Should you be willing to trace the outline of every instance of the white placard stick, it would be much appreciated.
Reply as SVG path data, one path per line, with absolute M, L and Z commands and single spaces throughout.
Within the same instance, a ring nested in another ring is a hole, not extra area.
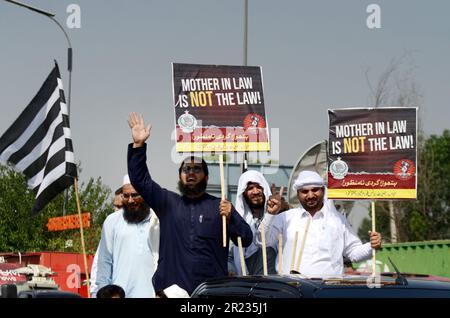
M 376 231 L 376 227 L 375 212 L 375 201 L 373 201 L 371 202 L 372 218 L 372 233 Z M 376 250 L 374 249 L 372 249 L 372 276 L 375 277 L 376 273 Z
M 224 173 L 223 158 L 223 154 L 220 154 L 219 157 L 220 174 L 221 186 L 221 199 L 224 200 L 225 200 L 225 186 Z M 222 218 L 222 222 L 223 242 L 223 247 L 226 247 L 227 243 L 226 230 L 226 218 L 223 214 Z
M 293 249 L 292 253 L 291 266 L 290 270 L 292 270 L 290 271 L 294 270 L 295 262 L 296 251 L 297 247 L 298 235 L 299 234 L 298 231 L 296 231 L 295 236 Z
M 299 253 L 296 265 L 297 271 L 298 272 L 300 272 L 300 266 L 305 243 L 309 229 L 310 224 L 311 220 L 311 217 L 308 217 L 307 223 L 305 228 L 303 237 Z
M 278 274 L 281 275 L 282 273 L 282 234 L 279 234 L 278 237 Z
M 240 260 L 240 262 L 242 274 L 244 276 L 248 275 L 246 273 L 246 266 L 243 251 L 241 238 L 239 235 L 237 239 L 238 243 L 239 254 Z
M 263 266 L 263 275 L 266 276 L 268 275 L 267 264 L 266 244 L 265 237 L 265 229 L 264 224 L 261 223 L 261 232 L 262 248 Z

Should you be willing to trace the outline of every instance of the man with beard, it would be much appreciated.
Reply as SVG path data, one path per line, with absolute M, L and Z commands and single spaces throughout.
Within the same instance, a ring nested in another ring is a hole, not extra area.
M 98 250 L 98 259 L 96 283 L 99 289 L 107 285 L 113 284 L 122 287 L 127 298 L 150 298 L 155 296 L 152 280 L 153 275 L 156 269 L 156 261 L 158 254 L 159 243 L 155 237 L 159 237 L 158 228 L 158 220 L 140 195 L 130 183 L 128 176 L 125 175 L 122 190 L 123 208 L 109 215 L 104 222 Z
M 150 176 L 146 162 L 146 141 L 150 135 L 150 125 L 145 126 L 143 117 L 131 112 L 128 122 L 132 132 L 133 143 L 128 145 L 128 170 L 132 184 L 156 213 L 160 221 L 161 234 L 160 239 L 160 257 L 153 281 L 157 295 L 163 296 L 163 290 L 175 284 L 191 294 L 198 285 L 207 279 L 217 277 L 227 276 L 228 243 L 230 238 L 236 245 L 238 236 L 242 238 L 243 247 L 249 246 L 252 241 L 252 233 L 250 228 L 229 201 L 214 197 L 205 192 L 208 179 L 208 168 L 204 160 L 194 157 L 189 157 L 181 163 L 179 170 L 179 180 L 178 185 L 181 195 L 160 187 Z M 226 217 L 227 223 L 227 246 L 223 248 L 222 237 L 222 215 Z
M 249 225 L 254 235 L 255 235 L 262 220 L 266 212 L 266 203 L 271 194 L 268 182 L 261 173 L 257 171 L 249 170 L 242 174 L 238 182 L 238 187 L 235 205 L 236 209 Z M 245 249 L 244 254 L 247 275 L 259 275 L 263 274 L 262 249 L 253 243 Z M 273 246 L 267 246 L 266 250 L 268 271 L 269 274 L 276 274 L 275 268 L 276 250 Z M 238 246 L 233 246 L 231 253 L 234 261 L 234 265 L 237 275 L 242 275 L 242 271 L 240 261 Z
M 381 235 L 376 232 L 370 232 L 370 243 L 363 244 L 351 227 L 345 217 L 336 210 L 332 201 L 325 198 L 325 183 L 320 175 L 312 171 L 301 171 L 292 188 L 296 191 L 301 205 L 297 208 L 278 214 L 281 202 L 279 196 L 272 196 L 268 202 L 268 212 L 274 215 L 267 215 L 262 223 L 266 231 L 266 240 L 270 245 L 277 241 L 279 233 L 283 235 L 282 268 L 282 274 L 289 274 L 292 269 L 309 277 L 339 276 L 343 274 L 343 256 L 354 262 L 359 262 L 370 258 L 372 254 L 372 249 L 381 249 Z M 257 244 L 261 245 L 261 233 L 259 230 L 256 239 Z M 296 246 L 295 255 L 293 252 L 294 246 Z M 299 244 L 295 244 L 296 236 Z
M 97 275 L 97 271 L 98 257 L 99 250 L 98 246 L 95 254 L 91 268 L 90 279 L 90 292 L 92 297 L 95 297 L 97 293 L 98 289 L 98 287 L 96 283 Z M 115 196 L 113 202 L 113 207 L 114 211 L 118 211 L 118 210 L 122 209 L 123 205 L 122 190 L 122 186 L 115 191 Z

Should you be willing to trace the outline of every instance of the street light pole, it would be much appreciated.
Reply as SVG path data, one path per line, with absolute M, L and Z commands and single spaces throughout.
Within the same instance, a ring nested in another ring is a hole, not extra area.
M 63 32 L 68 43 L 68 69 L 69 75 L 67 105 L 69 115 L 70 115 L 71 95 L 71 85 L 72 65 L 72 61 L 73 51 L 70 39 L 68 35 L 60 23 L 54 18 L 55 14 L 33 7 L 27 4 L 22 3 L 14 0 L 4 0 L 7 2 L 23 7 L 40 14 L 45 16 L 52 20 Z
M 71 88 L 72 66 L 72 61 L 73 51 L 70 39 L 68 35 L 60 23 L 54 18 L 55 14 L 51 13 L 35 7 L 13 0 L 4 0 L 7 2 L 20 6 L 47 17 L 55 23 L 56 23 L 58 27 L 62 30 L 68 43 L 68 66 L 69 78 L 68 83 L 67 108 L 68 114 L 70 119 L 71 95 Z M 65 190 L 63 210 L 63 215 L 66 215 L 66 212 L 68 204 L 68 195 L 67 190 Z
M 243 48 L 243 62 L 244 66 L 247 66 L 248 62 L 248 10 L 248 0 L 244 0 L 244 27 Z M 243 173 L 247 171 L 248 167 L 248 153 L 246 150 L 244 153 L 242 166 L 241 169 L 241 173 Z

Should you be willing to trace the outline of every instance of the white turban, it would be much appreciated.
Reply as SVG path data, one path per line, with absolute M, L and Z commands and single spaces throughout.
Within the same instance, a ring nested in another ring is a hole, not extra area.
M 317 172 L 305 170 L 306 171 L 301 171 L 298 176 L 294 183 L 293 188 L 293 189 L 296 193 L 299 189 L 301 189 L 305 187 L 324 187 L 325 183 L 323 179 Z
M 124 174 L 122 186 L 129 184 L 131 184 L 128 174 L 126 174 L 125 176 Z

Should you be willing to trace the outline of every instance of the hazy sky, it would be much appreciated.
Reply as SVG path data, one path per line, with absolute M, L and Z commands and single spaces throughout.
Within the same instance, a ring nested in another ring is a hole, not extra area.
M 301 154 L 313 144 L 328 137 L 327 108 L 370 106 L 370 90 L 364 72 L 369 69 L 369 76 L 374 84 L 393 58 L 398 58 L 407 54 L 402 67 L 411 74 L 423 98 L 423 106 L 420 110 L 425 134 L 441 134 L 443 130 L 450 127 L 450 62 L 450 42 L 449 1 L 418 1 L 408 0 L 386 1 L 289 1 L 249 0 L 248 65 L 262 66 L 266 110 L 271 128 L 279 128 L 279 161 L 292 166 Z M 74 68 L 72 82 L 71 124 L 75 156 L 82 166 L 81 182 L 100 175 L 107 185 L 114 189 L 119 185 L 126 170 L 126 148 L 131 139 L 126 120 L 130 111 L 142 113 L 153 126 L 148 152 L 150 169 L 155 179 L 163 186 L 174 190 L 177 178 L 177 165 L 170 159 L 175 143 L 170 137 L 174 126 L 171 68 L 171 62 L 210 64 L 239 65 L 243 64 L 243 0 L 190 0 L 124 1 L 102 0 L 40 1 L 22 0 L 32 5 L 53 12 L 69 33 L 74 50 Z M 58 60 L 67 94 L 68 79 L 66 54 L 67 46 L 62 32 L 47 18 L 0 0 L 0 110 L 0 135 L 6 130 L 32 98 L 53 66 L 53 58 Z M 381 6 L 381 29 L 368 29 L 366 8 L 371 2 Z M 81 29 L 68 29 L 66 9 L 73 2 L 81 7 Z

